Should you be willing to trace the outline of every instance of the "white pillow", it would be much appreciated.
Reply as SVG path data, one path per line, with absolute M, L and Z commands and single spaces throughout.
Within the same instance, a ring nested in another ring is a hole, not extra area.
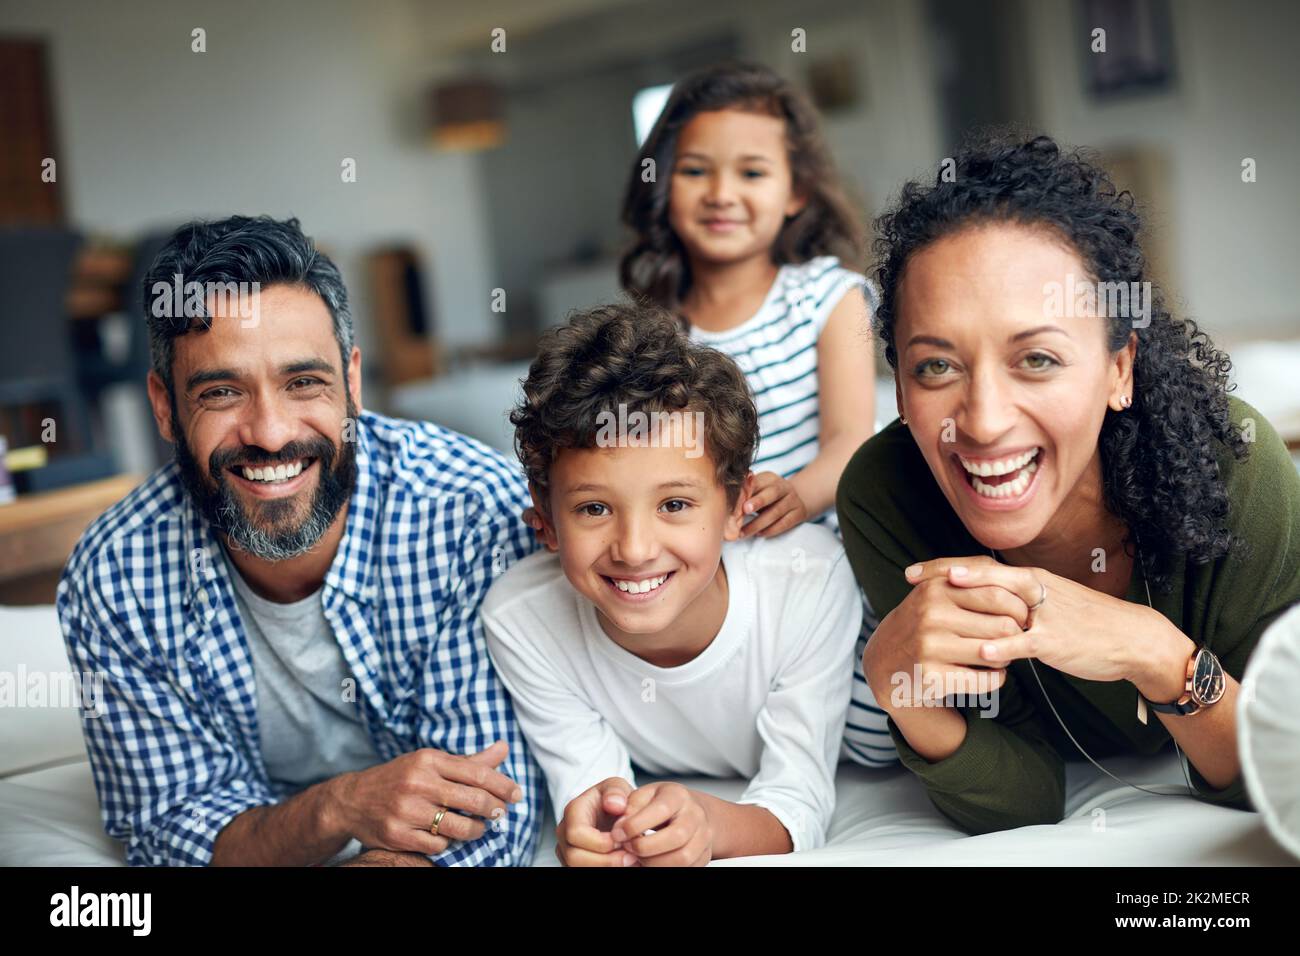
M 1249 794 L 1272 835 L 1292 854 L 1300 859 L 1300 710 L 1295 705 L 1297 689 L 1300 685 L 1300 607 L 1299 603 L 1286 612 L 1266 630 L 1248 663 L 1238 700 L 1237 718 L 1240 759 Z
M 90 764 L 82 761 L 75 763 L 0 780 L 0 867 L 23 866 L 121 866 L 125 864 L 124 845 L 106 836 L 101 819 Z
M 72 677 L 55 606 L 0 607 L 0 778 L 55 764 L 87 759 L 81 725 L 80 696 L 66 692 L 81 687 Z M 85 683 L 95 693 L 94 679 Z M 61 700 L 69 706 L 53 706 Z

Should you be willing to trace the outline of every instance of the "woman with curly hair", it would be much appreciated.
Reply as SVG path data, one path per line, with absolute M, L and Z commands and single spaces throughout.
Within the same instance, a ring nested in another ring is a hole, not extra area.
M 1148 282 L 1136 206 L 1088 157 L 1040 136 L 1027 141 L 990 138 L 967 147 L 932 185 L 908 183 L 894 208 L 877 222 L 881 302 L 874 325 L 895 376 L 900 417 L 858 449 L 842 477 L 836 498 L 844 540 L 858 580 L 882 619 L 863 655 L 863 676 L 889 717 L 888 728 L 904 764 L 922 779 L 936 807 L 970 833 L 1062 820 L 1065 758 L 1157 754 L 1173 740 L 1190 764 L 1192 789 L 1202 799 L 1248 810 L 1235 736 L 1235 701 L 1246 662 L 1264 628 L 1300 596 L 1300 478 L 1274 430 L 1255 410 L 1226 392 L 1230 360 L 1190 321 L 1173 318 Z

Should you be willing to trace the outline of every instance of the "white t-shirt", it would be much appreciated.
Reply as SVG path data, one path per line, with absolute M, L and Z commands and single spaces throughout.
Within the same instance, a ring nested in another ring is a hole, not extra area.
M 795 851 L 822 846 L 835 802 L 834 774 L 846 717 L 862 608 L 858 589 L 839 540 L 825 528 L 804 524 L 774 539 L 753 538 L 723 543 L 722 558 L 728 581 L 728 608 L 718 636 L 694 659 L 677 667 L 660 668 L 623 649 L 602 631 L 594 606 L 567 583 L 557 555 L 542 550 L 516 563 L 490 589 L 481 610 L 491 660 L 511 695 L 520 725 L 545 774 L 557 818 L 573 798 L 607 777 L 624 777 L 636 786 L 632 764 L 654 775 L 742 776 L 752 780 L 738 802 L 766 807 L 788 830 Z

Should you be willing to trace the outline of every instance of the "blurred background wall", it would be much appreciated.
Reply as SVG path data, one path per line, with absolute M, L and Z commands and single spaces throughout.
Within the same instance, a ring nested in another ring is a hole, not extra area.
M 985 123 L 1018 123 L 1097 150 L 1147 206 L 1154 266 L 1183 311 L 1262 368 L 1273 343 L 1300 337 L 1300 313 L 1292 283 L 1300 208 L 1300 88 L 1294 46 L 1300 14 L 1292 0 L 1252 0 L 1230 5 L 1201 0 L 750 0 L 491 0 L 467 4 L 413 0 L 233 2 L 2 0 L 0 48 L 8 62 L 3 226 L 64 229 L 79 240 L 57 324 L 86 402 L 85 449 L 101 461 L 85 470 L 145 472 L 165 456 L 145 411 L 139 319 L 130 288 L 159 237 L 185 219 L 243 212 L 295 217 L 341 265 L 351 290 L 370 407 L 441 421 L 507 446 L 504 410 L 540 330 L 577 308 L 617 294 L 614 265 L 624 241 L 618 206 L 637 145 L 631 105 L 637 94 L 723 57 L 760 60 L 816 93 L 836 161 L 869 217 L 879 213 L 909 176 L 930 176 L 968 130 Z M 28 330 L 0 302 L 0 352 L 39 367 Z M 1129 59 L 1119 75 L 1099 75 L 1089 33 L 1098 22 Z M 37 185 L 39 154 L 57 160 L 57 180 Z M 1241 181 L 1245 157 L 1256 162 L 1257 182 Z M 355 160 L 355 182 L 341 175 L 346 161 Z M 202 29 L 206 51 L 195 52 L 194 30 Z M 804 50 L 791 49 L 795 30 L 803 30 Z M 32 441 L 25 433 L 10 436 L 10 448 Z

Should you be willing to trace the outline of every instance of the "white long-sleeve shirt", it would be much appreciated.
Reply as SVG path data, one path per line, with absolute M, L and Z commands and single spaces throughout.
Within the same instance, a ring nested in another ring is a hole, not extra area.
M 838 539 L 827 529 L 807 523 L 779 536 L 724 543 L 722 557 L 728 580 L 728 609 L 717 636 L 695 659 L 676 667 L 658 667 L 623 649 L 602 631 L 594 606 L 567 583 L 556 554 L 541 551 L 519 561 L 493 585 L 481 608 L 489 651 L 501 679 L 512 696 L 517 718 L 545 775 L 557 818 L 572 799 L 604 778 L 623 777 L 636 785 L 632 764 L 654 775 L 743 776 L 752 780 L 738 802 L 765 807 L 788 829 L 795 852 L 821 846 L 835 805 L 834 774 L 846 717 L 862 608 L 857 586 Z

